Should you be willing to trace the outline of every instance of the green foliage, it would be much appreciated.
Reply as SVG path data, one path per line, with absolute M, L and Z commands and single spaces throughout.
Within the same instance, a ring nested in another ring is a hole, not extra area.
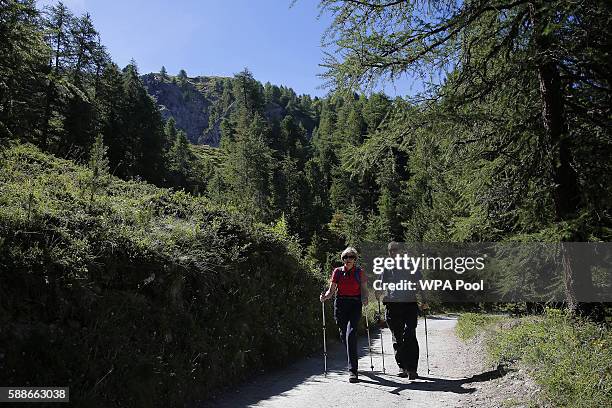
M 253 216 L 255 220 L 268 222 L 271 214 L 272 173 L 276 165 L 271 149 L 267 146 L 266 141 L 269 130 L 262 118 L 256 113 L 250 121 L 248 117 L 242 118 L 242 123 L 238 124 L 234 134 L 235 142 L 228 144 L 227 155 L 222 174 L 225 183 L 228 187 L 222 199 Z
M 188 171 L 191 160 L 191 152 L 189 148 L 189 143 L 184 132 L 182 130 L 177 132 L 174 142 L 169 152 L 170 158 L 170 169 L 181 173 L 185 173 Z
M 32 1 L 5 1 L 0 8 L 0 23 L 2 27 L 0 31 L 0 77 L 3 85 L 0 91 L 0 138 L 17 138 L 22 137 L 30 141 L 36 141 L 37 137 L 36 130 L 37 119 L 41 113 L 45 89 L 45 77 L 40 74 L 41 67 L 46 64 L 50 56 L 50 50 L 45 44 L 43 34 L 38 25 L 39 14 L 36 10 Z
M 554 406 L 565 407 L 590 407 L 607 405 L 612 391 L 612 376 L 610 372 L 610 363 L 612 359 L 612 335 L 608 328 L 586 321 L 574 321 L 560 311 L 549 310 L 545 316 L 521 319 L 517 324 L 506 330 L 499 330 L 489 343 L 489 352 L 494 360 L 504 362 L 523 361 L 530 369 L 530 374 L 542 386 L 546 397 Z
M 164 139 L 160 114 L 155 103 L 147 93 L 139 77 L 135 62 L 131 62 L 122 72 L 112 62 L 101 44 L 90 15 L 74 16 L 68 8 L 61 3 L 45 8 L 42 12 L 36 11 L 34 2 L 26 0 L 8 0 L 1 10 L 3 55 L 0 61 L 0 77 L 3 84 L 0 96 L 0 131 L 3 135 L 34 143 L 43 149 L 63 157 L 82 161 L 86 158 L 98 134 L 102 134 L 109 150 L 108 155 L 112 173 L 125 178 L 138 177 L 162 185 L 166 175 L 165 150 L 169 147 Z
M 102 136 L 98 135 L 91 149 L 88 169 L 92 172 L 88 183 L 90 191 L 90 203 L 89 201 L 90 209 L 93 204 L 94 198 L 101 188 L 107 187 L 108 182 L 109 164 L 107 156 L 107 148 L 103 143 Z
M 184 69 L 180 69 L 178 74 L 177 77 L 180 85 L 185 85 L 186 82 L 188 78 L 187 75 L 186 71 Z
M 6 150 L 1 175 L 2 268 L 11 271 L 11 287 L 26 300 L 6 295 L 0 285 L 0 314 L 14 303 L 33 312 L 44 324 L 28 332 L 29 339 L 62 327 L 51 338 L 74 335 L 66 327 L 77 324 L 87 329 L 81 367 L 91 358 L 94 365 L 81 380 L 93 397 L 110 392 L 115 373 L 134 376 L 135 405 L 150 405 L 152 397 L 187 392 L 189 383 L 210 388 L 229 381 L 279 353 L 279 362 L 288 358 L 287 344 L 310 337 L 310 327 L 294 326 L 300 307 L 288 311 L 278 296 L 278 286 L 292 287 L 298 279 L 287 271 L 322 268 L 326 279 L 344 245 L 359 245 L 363 240 L 448 241 L 607 241 L 612 236 L 610 166 L 610 93 L 608 57 L 609 7 L 601 2 L 470 2 L 454 3 L 321 1 L 336 16 L 327 38 L 336 48 L 326 63 L 339 91 L 323 99 L 297 94 L 290 87 L 259 83 L 247 68 L 233 77 L 195 83 L 183 69 L 173 81 L 186 99 L 205 88 L 210 91 L 209 122 L 204 136 L 221 134 L 220 149 L 190 144 L 171 117 L 164 125 L 154 100 L 146 92 L 134 61 L 122 70 L 109 60 L 88 15 L 76 17 L 61 3 L 38 14 L 32 1 L 8 0 L 0 10 L 0 136 L 32 142 L 43 149 L 80 162 L 91 151 L 89 170 L 23 145 Z M 440 67 L 449 73 L 425 90 L 430 98 L 409 101 L 380 93 L 355 95 L 355 85 L 374 86 L 378 80 L 416 72 L 428 76 Z M 115 353 L 127 362 L 127 348 L 138 350 L 134 366 L 102 366 Z M 468 316 L 459 321 L 468 338 L 483 321 Z M 292 325 L 263 330 L 280 309 Z M 215 378 L 201 379 L 203 370 L 216 370 L 227 360 L 231 369 Z M 122 350 L 119 339 L 131 323 L 140 329 Z M 102 321 L 105 344 L 88 325 L 101 315 Z M 260 298 L 261 276 L 277 285 Z M 134 181 L 139 179 L 185 191 L 172 192 Z M 310 289 L 320 277 L 309 273 L 303 278 Z M 158 375 L 165 387 L 151 393 Z M 556 101 L 563 105 L 554 113 L 545 111 Z M 240 315 L 245 319 L 229 322 L 221 316 Z M 269 254 L 288 256 L 271 262 Z M 250 287 L 237 287 L 246 278 Z M 50 304 L 46 312 L 35 305 Z M 107 173 L 132 181 L 121 182 Z
M 371 90 L 384 81 L 410 74 L 432 79 L 410 105 L 399 98 L 392 102 L 379 94 L 359 103 L 367 132 L 363 143 L 338 155 L 344 170 L 354 177 L 375 176 L 378 186 L 378 207 L 368 220 L 369 235 L 383 235 L 386 228 L 406 241 L 424 242 L 527 241 L 609 241 L 611 189 L 609 161 L 600 156 L 612 152 L 610 128 L 610 69 L 601 59 L 608 55 L 607 37 L 610 33 L 610 8 L 601 1 L 583 3 L 564 0 L 525 2 L 390 2 L 379 0 L 364 2 L 321 0 L 320 7 L 335 16 L 324 41 L 328 48 L 325 75 L 336 87 L 335 104 L 325 103 L 313 145 L 320 156 L 339 144 L 329 134 L 341 135 L 349 115 L 338 97 L 357 90 Z M 568 256 L 564 273 L 565 279 L 589 282 L 591 271 L 579 272 L 579 259 Z M 344 178 L 335 178 L 330 198 L 334 207 L 346 205 L 338 200 Z M 576 303 L 573 285 L 564 284 L 569 308 L 575 311 L 587 306 Z M 371 210 L 369 202 L 358 204 L 367 215 Z
M 329 229 L 344 238 L 344 244 L 347 246 L 351 246 L 358 247 L 361 242 L 365 241 L 365 230 L 366 224 L 364 219 L 355 203 L 353 201 L 347 208 L 345 212 L 339 212 L 334 214 L 329 225 Z
M 122 120 L 121 133 L 124 137 L 124 160 L 125 166 L 119 175 L 134 177 L 139 176 L 153 183 L 161 183 L 165 168 L 165 163 L 163 155 L 163 148 L 165 143 L 161 116 L 153 98 L 149 96 L 139 76 L 136 66 L 132 63 L 124 69 L 123 80 L 123 87 L 124 97 L 121 109 Z
M 91 149 L 97 135 L 101 134 L 108 149 L 109 172 L 125 179 L 143 179 L 157 185 L 184 189 L 195 194 L 206 194 L 213 201 L 248 213 L 256 221 L 268 224 L 284 214 L 290 234 L 297 234 L 304 243 L 309 243 L 314 233 L 329 234 L 324 230 L 333 212 L 344 212 L 352 199 L 358 208 L 354 209 L 364 223 L 367 214 L 378 212 L 373 172 L 355 179 L 349 173 L 352 163 L 343 164 L 346 153 L 364 141 L 368 127 L 377 126 L 386 115 L 389 102 L 383 95 L 376 95 L 371 99 L 350 95 L 321 99 L 296 94 L 292 88 L 259 83 L 247 68 L 232 78 L 215 78 L 205 84 L 189 79 L 184 69 L 175 77 L 185 97 L 205 86 L 211 95 L 207 134 L 221 132 L 220 152 L 190 146 L 171 118 L 165 125 L 153 100 L 146 92 L 134 60 L 122 70 L 112 63 L 97 40 L 97 33 L 89 16 L 76 17 L 62 4 L 44 10 L 44 19 L 37 20 L 38 15 L 32 2 L 14 2 L 5 11 L 22 22 L 21 26 L 9 26 L 7 41 L 14 41 L 8 51 L 30 48 L 31 53 L 7 58 L 5 73 L 15 68 L 13 62 L 22 61 L 25 75 L 38 81 L 10 82 L 9 100 L 0 99 L 7 113 L 16 102 L 28 107 L 28 116 L 13 122 L 9 115 L 3 125 L 11 135 L 17 129 L 23 139 L 33 141 L 44 149 L 64 157 L 82 160 Z M 401 231 L 399 220 L 389 216 L 394 210 L 397 196 L 393 195 L 382 208 L 386 215 L 376 215 L 394 231 Z M 46 73 L 42 67 L 51 59 L 51 73 Z M 167 80 L 167 71 L 163 66 L 160 72 L 162 82 Z M 23 125 L 32 127 L 27 132 Z
M 462 313 L 459 317 L 455 330 L 459 338 L 465 341 L 473 339 L 480 332 L 487 329 L 487 327 L 496 324 L 505 320 L 503 316 L 499 315 L 493 315 L 477 313 Z
M 263 104 L 264 100 L 262 87 L 260 83 L 254 79 L 253 75 L 246 67 L 244 70 L 234 76 L 233 85 L 233 94 L 235 99 L 238 103 L 238 107 L 239 115 L 252 115 L 256 113 L 263 113 Z
M 2 383 L 62 383 L 71 387 L 71 398 L 75 403 L 96 406 L 120 403 L 125 406 L 176 406 L 263 368 L 269 368 L 311 351 L 319 332 L 317 303 L 305 299 L 316 299 L 324 281 L 303 258 L 299 247 L 280 222 L 274 229 L 253 225 L 239 214 L 228 213 L 210 204 L 208 200 L 134 181 L 126 182 L 110 176 L 107 188 L 99 191 L 93 204 L 82 193 L 82 181 L 90 179 L 93 171 L 53 157 L 29 145 L 19 145 L 3 150 L 0 162 L 0 321 L 0 344 L 7 347 L 0 363 Z M 92 152 L 92 167 L 104 168 L 101 137 Z

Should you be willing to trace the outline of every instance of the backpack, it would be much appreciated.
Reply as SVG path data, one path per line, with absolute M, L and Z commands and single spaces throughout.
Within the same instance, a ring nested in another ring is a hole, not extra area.
M 358 284 L 361 286 L 361 268 L 358 266 L 356 266 L 354 276 Z M 342 273 L 342 269 L 344 267 L 339 267 L 335 269 L 337 270 L 340 269 L 341 271 L 338 273 Z

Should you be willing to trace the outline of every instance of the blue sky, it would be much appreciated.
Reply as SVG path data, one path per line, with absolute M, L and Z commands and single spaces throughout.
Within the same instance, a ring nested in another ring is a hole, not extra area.
M 318 0 L 299 0 L 291 7 L 291 0 L 178 0 L 172 2 L 157 0 L 64 0 L 64 4 L 76 14 L 90 13 L 102 40 L 116 63 L 123 67 L 134 57 L 141 73 L 156 72 L 164 65 L 170 74 L 176 74 L 181 68 L 186 70 L 188 76 L 207 75 L 230 76 L 247 66 L 259 81 L 292 87 L 297 93 L 324 96 L 329 90 L 319 88 L 324 81 L 316 75 L 324 70 L 318 65 L 322 60 L 323 53 L 320 47 L 321 36 L 332 19 L 327 14 L 319 17 Z M 386 92 L 392 96 L 410 94 L 410 83 L 405 80 L 395 84 L 397 88 L 387 87 Z M 38 0 L 39 6 L 55 3 L 55 0 Z

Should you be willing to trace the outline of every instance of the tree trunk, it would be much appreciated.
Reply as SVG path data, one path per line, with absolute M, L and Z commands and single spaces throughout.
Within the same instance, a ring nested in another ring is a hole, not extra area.
M 569 135 L 564 108 L 564 98 L 557 60 L 554 54 L 554 33 L 548 28 L 554 10 L 547 9 L 545 3 L 540 1 L 531 4 L 530 9 L 537 55 L 536 57 L 542 110 L 543 125 L 550 145 L 556 155 L 552 170 L 552 177 L 555 184 L 553 197 L 557 222 L 569 221 L 576 217 L 580 202 L 580 194 L 577 173 L 571 165 L 572 157 L 568 139 Z M 574 313 L 582 314 L 583 309 L 589 309 L 583 303 L 585 294 L 593 293 L 592 276 L 590 269 L 581 264 L 578 254 L 568 244 L 561 244 L 562 268 L 566 298 L 569 309 Z M 581 236 L 577 231 L 563 241 L 582 241 L 586 238 Z
M 49 123 L 51 116 L 51 104 L 53 88 L 53 82 L 52 75 L 50 75 L 48 79 L 49 82 L 46 89 L 45 96 L 45 107 L 43 116 L 42 121 L 41 146 L 42 150 L 47 151 L 48 149 L 48 143 Z

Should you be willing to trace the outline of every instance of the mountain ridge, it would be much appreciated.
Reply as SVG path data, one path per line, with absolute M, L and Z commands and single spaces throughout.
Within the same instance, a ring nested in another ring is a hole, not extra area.
M 175 119 L 177 128 L 184 131 L 190 143 L 218 147 L 221 139 L 221 122 L 233 109 L 231 90 L 234 78 L 218 76 L 197 76 L 193 77 L 164 75 L 160 73 L 148 73 L 140 76 L 147 91 L 155 100 L 163 119 L 166 121 L 171 117 Z M 266 102 L 264 115 L 269 122 L 279 121 L 287 115 L 292 114 L 304 127 L 310 137 L 316 124 L 310 113 L 301 112 L 290 108 L 291 97 L 285 106 L 271 100 Z M 291 88 L 282 87 L 278 88 L 286 90 L 295 97 L 297 97 Z M 263 92 L 265 87 L 259 83 Z M 266 87 L 273 87 L 268 82 Z

